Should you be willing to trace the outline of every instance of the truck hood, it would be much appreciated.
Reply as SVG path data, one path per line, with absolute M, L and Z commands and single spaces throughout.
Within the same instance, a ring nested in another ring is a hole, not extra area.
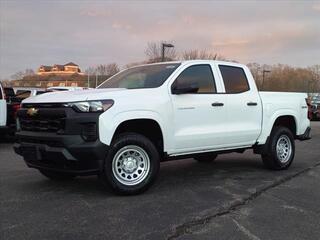
M 68 91 L 64 91 L 47 93 L 28 98 L 22 101 L 22 103 L 57 103 L 76 102 L 81 101 L 96 100 L 109 99 L 121 92 L 129 91 L 128 89 L 122 88 L 111 88 L 107 89 L 94 89 L 90 90 Z

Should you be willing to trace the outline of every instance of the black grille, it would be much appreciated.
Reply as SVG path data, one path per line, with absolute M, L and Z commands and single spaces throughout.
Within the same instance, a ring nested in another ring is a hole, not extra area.
M 21 130 L 32 131 L 39 131 L 52 132 L 56 132 L 60 130 L 64 129 L 64 127 L 63 120 L 59 119 L 25 119 L 21 118 L 20 121 L 20 126 Z
M 66 111 L 66 107 L 55 108 L 59 106 L 50 104 L 51 105 L 46 105 L 42 104 L 41 106 L 37 105 L 28 105 L 24 104 L 22 108 L 18 112 L 19 122 L 21 130 L 29 131 L 46 132 L 56 132 L 64 130 L 65 125 Z M 33 108 L 37 110 L 35 114 L 28 114 L 28 109 Z

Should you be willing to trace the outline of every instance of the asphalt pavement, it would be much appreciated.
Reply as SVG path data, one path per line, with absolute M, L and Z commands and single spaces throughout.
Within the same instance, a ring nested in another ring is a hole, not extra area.
M 118 196 L 103 188 L 94 177 L 80 177 L 70 182 L 54 182 L 47 179 L 34 169 L 27 168 L 21 157 L 15 154 L 12 149 L 12 142 L 3 140 L 0 144 L 0 239 L 75 239 L 79 240 L 86 239 L 153 239 L 249 239 L 253 240 L 266 239 L 320 239 L 320 122 L 312 122 L 312 140 L 301 142 L 296 140 L 296 157 L 290 169 L 285 171 L 272 171 L 265 169 L 259 155 L 254 155 L 250 149 L 243 154 L 236 153 L 220 155 L 214 163 L 202 164 L 190 159 L 162 163 L 157 183 L 146 192 L 137 196 Z

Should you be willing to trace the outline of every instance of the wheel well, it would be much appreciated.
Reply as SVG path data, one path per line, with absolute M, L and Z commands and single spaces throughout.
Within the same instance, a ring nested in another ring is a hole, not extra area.
M 296 136 L 296 124 L 295 120 L 293 116 L 288 115 L 286 116 L 282 116 L 277 118 L 274 124 L 274 126 L 282 126 L 286 127 L 291 131 L 294 136 Z
M 163 154 L 164 150 L 163 145 L 163 135 L 161 129 L 159 125 L 155 120 L 147 119 L 136 119 L 134 120 L 128 120 L 121 123 L 117 128 L 113 137 L 113 139 L 120 134 L 126 132 L 132 132 L 137 133 L 143 135 L 149 139 L 151 140 L 158 150 L 160 154 Z

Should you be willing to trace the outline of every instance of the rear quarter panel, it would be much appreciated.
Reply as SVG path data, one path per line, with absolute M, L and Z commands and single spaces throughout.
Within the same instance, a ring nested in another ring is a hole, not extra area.
M 303 93 L 276 92 L 260 92 L 260 96 L 262 101 L 263 107 L 263 112 L 262 129 L 261 134 L 258 139 L 258 144 L 264 144 L 271 132 L 273 125 L 277 118 L 288 115 L 293 117 L 295 121 L 296 125 L 296 135 L 303 134 L 307 127 L 310 126 L 310 122 L 307 117 L 308 111 L 307 105 L 304 98 L 307 98 L 307 94 Z

